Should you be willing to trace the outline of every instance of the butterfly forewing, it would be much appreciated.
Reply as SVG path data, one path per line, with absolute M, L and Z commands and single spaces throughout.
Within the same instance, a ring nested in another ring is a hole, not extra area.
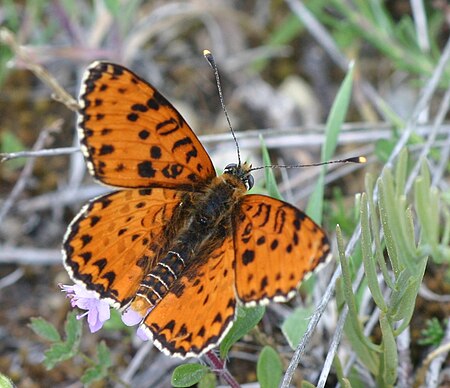
M 119 65 L 102 62 L 95 62 L 87 69 L 80 96 L 80 106 L 79 133 L 83 152 L 90 170 L 94 177 L 102 182 L 113 186 L 133 188 L 146 187 L 161 187 L 191 190 L 214 177 L 215 172 L 209 156 L 189 126 L 173 106 L 152 86 L 129 70 Z
M 328 257 L 330 250 L 329 243 L 322 229 L 302 212 L 288 203 L 269 197 L 261 195 L 245 195 L 241 205 L 241 211 L 238 217 L 234 233 L 236 258 L 236 290 L 239 300 L 248 305 L 263 304 L 271 300 L 284 301 L 292 297 L 302 279 Z
M 85 285 L 87 289 L 95 291 L 102 298 L 108 298 L 117 308 L 126 305 L 134 296 L 144 275 L 155 265 L 155 251 L 158 243 L 162 238 L 163 231 L 175 208 L 179 204 L 181 192 L 168 189 L 154 189 L 128 190 L 120 191 L 105 195 L 90 202 L 78 215 L 72 222 L 68 229 L 63 243 L 64 263 L 66 268 L 73 279 Z

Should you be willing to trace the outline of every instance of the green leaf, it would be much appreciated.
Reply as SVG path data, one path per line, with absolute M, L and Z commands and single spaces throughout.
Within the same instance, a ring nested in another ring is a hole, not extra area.
M 257 365 L 257 377 L 260 384 L 261 388 L 277 388 L 280 383 L 282 375 L 282 363 L 280 358 L 277 352 L 271 347 L 265 346 L 262 350 L 259 357 Z
M 375 258 L 372 254 L 372 241 L 371 237 L 367 199 L 367 194 L 363 192 L 361 200 L 361 247 L 365 273 L 369 288 L 375 303 L 382 311 L 386 312 L 387 308 L 384 298 L 378 283 L 377 271 Z M 378 229 L 374 232 L 378 234 Z
M 272 168 L 265 168 L 264 170 L 265 174 L 265 178 L 267 191 L 270 196 L 278 199 L 282 200 L 282 197 L 278 189 L 278 187 Z M 272 165 L 268 150 L 263 139 L 262 135 L 258 138 L 260 139 L 261 149 L 264 166 L 268 166 Z
M 101 365 L 97 364 L 97 365 L 87 368 L 83 375 L 81 376 L 80 380 L 83 384 L 87 385 L 90 384 L 95 381 L 100 380 L 107 377 L 102 374 L 103 369 Z
M 50 349 L 45 352 L 44 364 L 47 370 L 51 369 L 58 363 L 66 360 L 71 358 L 76 354 L 71 351 L 71 347 L 64 343 L 59 342 L 53 344 Z
M 208 367 L 195 363 L 191 364 L 186 364 L 176 367 L 172 374 L 171 383 L 174 387 L 189 387 L 193 385 L 198 383 L 209 371 Z
M 106 368 L 106 369 L 110 367 L 111 365 L 111 358 L 109 349 L 106 345 L 104 341 L 101 341 L 99 345 L 97 347 L 97 358 L 100 364 Z
M 393 386 L 393 385 L 397 379 L 398 357 L 397 348 L 394 333 L 392 328 L 386 316 L 381 312 L 379 322 L 383 340 L 382 344 L 383 352 L 381 353 L 383 362 L 380 366 L 382 366 L 382 375 L 386 386 Z
M 374 351 L 362 340 L 358 330 L 354 330 L 355 323 L 351 321 L 352 317 L 351 316 L 345 321 L 344 330 L 352 346 L 352 348 L 358 356 L 361 361 L 373 374 L 377 372 L 379 367 L 378 354 Z M 338 292 L 337 295 L 341 294 L 340 300 L 343 296 L 346 301 L 348 300 L 348 280 L 344 281 L 344 277 L 349 277 L 349 268 L 345 253 L 344 243 L 340 227 L 337 224 L 336 229 L 336 234 L 339 257 L 341 264 L 343 273 L 345 273 L 340 280 L 342 281 L 337 283 L 342 285 L 338 288 L 342 289 L 342 292 Z M 353 299 L 352 295 L 350 299 Z M 354 301 L 352 301 L 354 305 Z
M 111 365 L 111 361 L 109 349 L 103 341 L 97 346 L 97 360 L 98 360 L 97 364 L 87 369 L 80 379 L 83 384 L 89 384 L 97 380 L 100 380 L 106 378 L 108 374 L 108 370 Z
M 217 381 L 216 377 L 214 373 L 208 372 L 202 378 L 197 385 L 198 387 L 199 388 L 215 388 L 217 385 Z
M 120 16 L 120 2 L 117 0 L 104 0 L 104 3 L 106 7 L 112 15 L 116 17 L 119 16 Z
M 375 142 L 375 154 L 377 157 L 379 161 L 384 163 L 388 161 L 389 157 L 394 149 L 395 147 L 396 141 L 395 141 L 391 139 L 380 139 Z
M 427 345 L 439 346 L 445 335 L 445 331 L 441 325 L 440 321 L 435 317 L 427 320 L 426 323 L 426 328 L 421 330 L 420 335 L 421 333 L 421 338 L 417 342 L 419 344 L 424 346 Z M 443 324 L 446 325 L 446 323 Z
M 325 142 L 322 148 L 322 153 L 321 157 L 323 161 L 329 160 L 332 156 L 336 148 L 339 134 L 347 112 L 350 100 L 352 90 L 353 72 L 354 66 L 350 66 L 347 75 L 342 83 L 334 102 L 327 120 L 325 138 Z M 323 201 L 324 185 L 326 166 L 323 166 L 317 181 L 315 189 L 308 202 L 306 212 L 313 220 L 319 224 L 321 224 L 323 209 Z
M 82 330 L 82 322 L 77 319 L 77 315 L 75 311 L 71 311 L 67 316 L 65 324 L 66 341 L 65 341 L 67 345 L 74 354 L 78 351 L 81 338 Z
M 71 358 L 77 354 L 81 338 L 82 323 L 76 319 L 76 313 L 72 311 L 67 316 L 65 327 L 66 338 L 65 342 L 55 342 L 45 353 L 44 365 L 45 365 L 47 369 L 52 369 L 57 363 Z
M 39 336 L 47 340 L 52 342 L 56 342 L 62 340 L 57 330 L 54 325 L 39 316 L 38 318 L 31 318 L 31 322 L 28 326 Z
M 296 349 L 307 328 L 311 315 L 314 309 L 311 305 L 306 307 L 300 307 L 296 308 L 292 314 L 283 322 L 281 329 L 291 348 Z
M 11 153 L 16 152 L 23 151 L 25 148 L 21 141 L 14 133 L 8 130 L 4 130 L 3 132 L 0 132 L 0 153 Z M 22 167 L 25 163 L 25 158 L 19 158 L 10 160 L 6 163 L 5 163 L 3 168 L 13 170 Z
M 396 333 L 397 335 L 407 328 L 412 317 L 414 312 L 415 304 L 416 300 L 423 277 L 427 262 L 426 258 L 420 262 L 416 269 L 416 273 L 412 277 L 408 278 L 407 285 L 404 289 L 400 302 L 396 311 L 392 311 L 389 315 L 391 320 L 402 320 L 401 324 L 396 328 Z M 395 289 L 392 296 L 393 301 Z
M 0 374 L 0 388 L 14 388 L 15 386 L 11 379 L 5 375 L 1 373 Z
M 251 308 L 246 308 L 239 305 L 237 314 L 237 318 L 232 327 L 223 340 L 220 345 L 220 357 L 224 360 L 228 352 L 233 345 L 235 343 L 257 325 L 262 318 L 264 314 L 265 310 L 265 306 L 258 306 Z

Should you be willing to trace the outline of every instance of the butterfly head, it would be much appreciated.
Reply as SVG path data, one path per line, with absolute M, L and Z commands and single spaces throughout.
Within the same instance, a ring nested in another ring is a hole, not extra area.
M 240 164 L 232 163 L 227 165 L 224 170 L 224 174 L 229 174 L 234 176 L 244 183 L 248 191 L 253 187 L 254 183 L 254 179 L 250 172 L 252 168 L 252 166 L 246 162 L 242 163 L 244 164 Z

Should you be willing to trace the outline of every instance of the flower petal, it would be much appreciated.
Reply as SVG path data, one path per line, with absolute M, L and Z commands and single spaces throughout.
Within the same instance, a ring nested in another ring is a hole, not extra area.
M 138 338 L 139 338 L 143 341 L 148 341 L 149 339 L 148 335 L 146 333 L 142 327 L 140 326 L 137 330 L 136 334 Z
M 142 321 L 143 317 L 140 314 L 133 310 L 129 308 L 123 313 L 121 317 L 124 324 L 128 326 L 133 326 L 138 324 Z

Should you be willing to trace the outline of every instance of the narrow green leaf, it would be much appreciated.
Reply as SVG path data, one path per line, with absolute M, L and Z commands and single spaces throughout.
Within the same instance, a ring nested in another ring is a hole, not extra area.
M 348 71 L 342 83 L 331 108 L 331 110 L 326 123 L 326 137 L 321 156 L 323 161 L 330 159 L 334 153 L 338 142 L 338 138 L 347 113 L 351 97 L 354 71 L 354 64 L 352 63 L 349 67 Z
M 353 328 L 354 324 L 350 322 L 348 317 L 344 326 L 344 330 L 347 337 L 352 345 L 352 348 L 358 356 L 361 361 L 371 373 L 376 374 L 379 368 L 379 365 L 377 353 L 368 348 L 361 338 L 361 337 Z M 341 230 L 338 224 L 336 227 L 336 234 L 338 250 L 339 255 L 341 262 L 345 262 L 345 252 L 344 243 Z M 342 277 L 337 284 L 342 286 L 337 288 L 345 289 L 347 286 L 343 284 L 344 282 Z M 346 290 L 342 293 L 346 296 Z M 348 266 L 347 262 L 344 266 Z
M 346 388 L 352 388 L 352 386 L 350 382 L 347 378 L 344 377 L 344 374 L 341 362 L 337 355 L 334 356 L 333 363 L 334 369 L 335 369 L 338 381 L 341 385 L 341 387 Z
M 405 184 L 407 175 L 408 159 L 408 153 L 405 147 L 400 153 L 395 169 L 395 182 L 396 186 L 395 189 L 395 193 L 396 197 L 400 197 L 404 192 Z
M 35 318 L 31 318 L 31 322 L 28 326 L 39 336 L 47 340 L 52 342 L 56 342 L 62 340 L 57 330 L 54 325 L 44 319 L 40 317 Z
M 232 327 L 223 340 L 220 345 L 220 357 L 224 360 L 228 352 L 233 345 L 235 343 L 257 325 L 262 318 L 264 314 L 265 310 L 264 306 L 258 306 L 251 308 L 247 308 L 239 306 L 238 309 L 237 318 Z
M 307 328 L 310 319 L 313 311 L 314 310 L 312 306 L 308 306 L 306 307 L 299 307 L 295 309 L 293 313 L 288 316 L 283 323 L 281 329 L 291 348 L 294 350 L 296 349 Z
M 195 363 L 191 364 L 187 364 L 181 365 L 175 368 L 172 375 L 171 382 L 174 387 L 189 387 L 193 385 L 198 383 L 209 371 L 208 367 Z
M 396 314 L 389 315 L 391 320 L 402 320 L 401 325 L 396 328 L 396 335 L 402 332 L 405 328 L 409 326 L 410 321 L 414 312 L 415 307 L 415 303 L 424 274 L 428 258 L 426 257 L 421 260 L 421 261 L 416 267 L 416 271 L 412 277 L 408 279 L 408 283 L 404 291 L 396 312 Z
M 383 375 L 385 386 L 393 386 L 397 378 L 398 358 L 397 348 L 395 339 L 393 331 L 391 326 L 388 320 L 385 315 L 381 312 L 380 319 L 380 327 L 382 334 L 383 339 L 382 343 L 383 353 L 382 351 L 383 359 Z
M 375 259 L 372 255 L 372 242 L 369 223 L 368 206 L 366 193 L 363 193 L 361 199 L 361 247 L 365 273 L 370 291 L 375 302 L 380 310 L 387 312 L 387 307 L 378 282 Z M 374 233 L 377 234 L 378 230 Z
M 369 349 L 378 352 L 380 347 L 370 341 L 364 334 L 359 320 L 357 307 L 353 291 L 349 264 L 345 254 L 345 250 L 343 246 L 342 233 L 338 224 L 336 228 L 338 239 L 338 256 L 342 271 L 342 278 L 344 295 L 348 308 L 349 312 L 347 320 L 352 325 L 354 333 L 361 342 L 363 344 Z
M 344 378 L 340 381 L 341 387 L 346 388 L 352 388 L 352 385 L 348 379 Z
M 338 380 L 340 383 L 344 376 L 344 372 L 343 369 L 342 364 L 338 356 L 339 355 L 335 355 L 333 359 L 333 364 L 336 374 Z
M 439 231 L 440 227 L 439 214 L 439 196 L 435 189 L 431 187 L 431 183 L 425 177 L 421 176 L 414 181 L 415 202 L 415 206 L 422 230 L 425 242 L 431 246 L 436 252 L 439 239 Z
M 394 289 L 394 283 L 389 272 L 384 255 L 384 247 L 381 242 L 379 232 L 380 228 L 378 214 L 376 206 L 373 198 L 374 196 L 374 180 L 371 174 L 366 174 L 365 181 L 365 186 L 367 194 L 368 203 L 369 207 L 369 213 L 371 225 L 371 230 L 376 232 L 371 235 L 375 244 L 375 252 L 376 260 L 381 271 L 383 275 L 384 280 L 390 289 Z
M 392 173 L 389 169 L 384 169 L 379 187 L 380 200 L 384 200 L 382 206 L 380 205 L 380 211 L 382 207 L 385 210 L 385 217 L 389 230 L 392 235 L 392 240 L 396 246 L 401 264 L 408 266 L 411 271 L 413 270 L 410 260 L 403 260 L 401 259 L 415 257 L 415 249 L 408 240 L 406 231 L 405 208 L 406 204 L 404 195 L 398 196 L 395 195 L 395 182 Z M 383 222 L 383 230 L 386 225 Z M 386 231 L 383 232 L 386 236 Z
M 323 146 L 321 156 L 323 162 L 330 159 L 334 153 L 336 148 L 339 134 L 347 112 L 351 96 L 353 78 L 354 66 L 351 65 L 335 99 L 326 123 L 325 142 Z M 321 224 L 323 209 L 323 202 L 324 182 L 326 170 L 326 166 L 323 166 L 317 181 L 315 189 L 308 202 L 306 213 L 315 221 L 319 224 Z
M 273 169 L 269 168 L 264 169 L 265 176 L 266 186 L 268 193 L 271 197 L 276 198 L 282 200 L 282 197 L 278 189 L 278 187 L 273 171 Z M 265 143 L 262 135 L 259 136 L 261 147 L 262 157 L 264 165 L 268 166 L 272 164 L 269 154 L 268 150 Z
M 395 244 L 388 220 L 387 214 L 388 210 L 386 208 L 388 202 L 385 197 L 383 180 L 379 179 L 378 182 L 379 188 L 378 195 L 379 193 L 378 206 L 379 212 L 385 240 L 386 247 L 388 254 L 389 259 L 395 275 L 396 277 L 403 270 L 403 266 L 401 266 L 398 257 L 398 253 L 396 244 Z
M 406 269 L 404 269 L 396 276 L 395 286 L 392 291 L 390 299 L 389 316 L 393 317 L 402 316 L 399 312 L 402 308 L 402 299 L 407 289 L 409 288 L 412 281 L 410 272 Z
M 280 358 L 277 352 L 271 347 L 265 346 L 262 350 L 258 359 L 257 368 L 257 377 L 260 384 L 261 388 L 277 388 L 280 383 L 282 375 L 282 363 Z

